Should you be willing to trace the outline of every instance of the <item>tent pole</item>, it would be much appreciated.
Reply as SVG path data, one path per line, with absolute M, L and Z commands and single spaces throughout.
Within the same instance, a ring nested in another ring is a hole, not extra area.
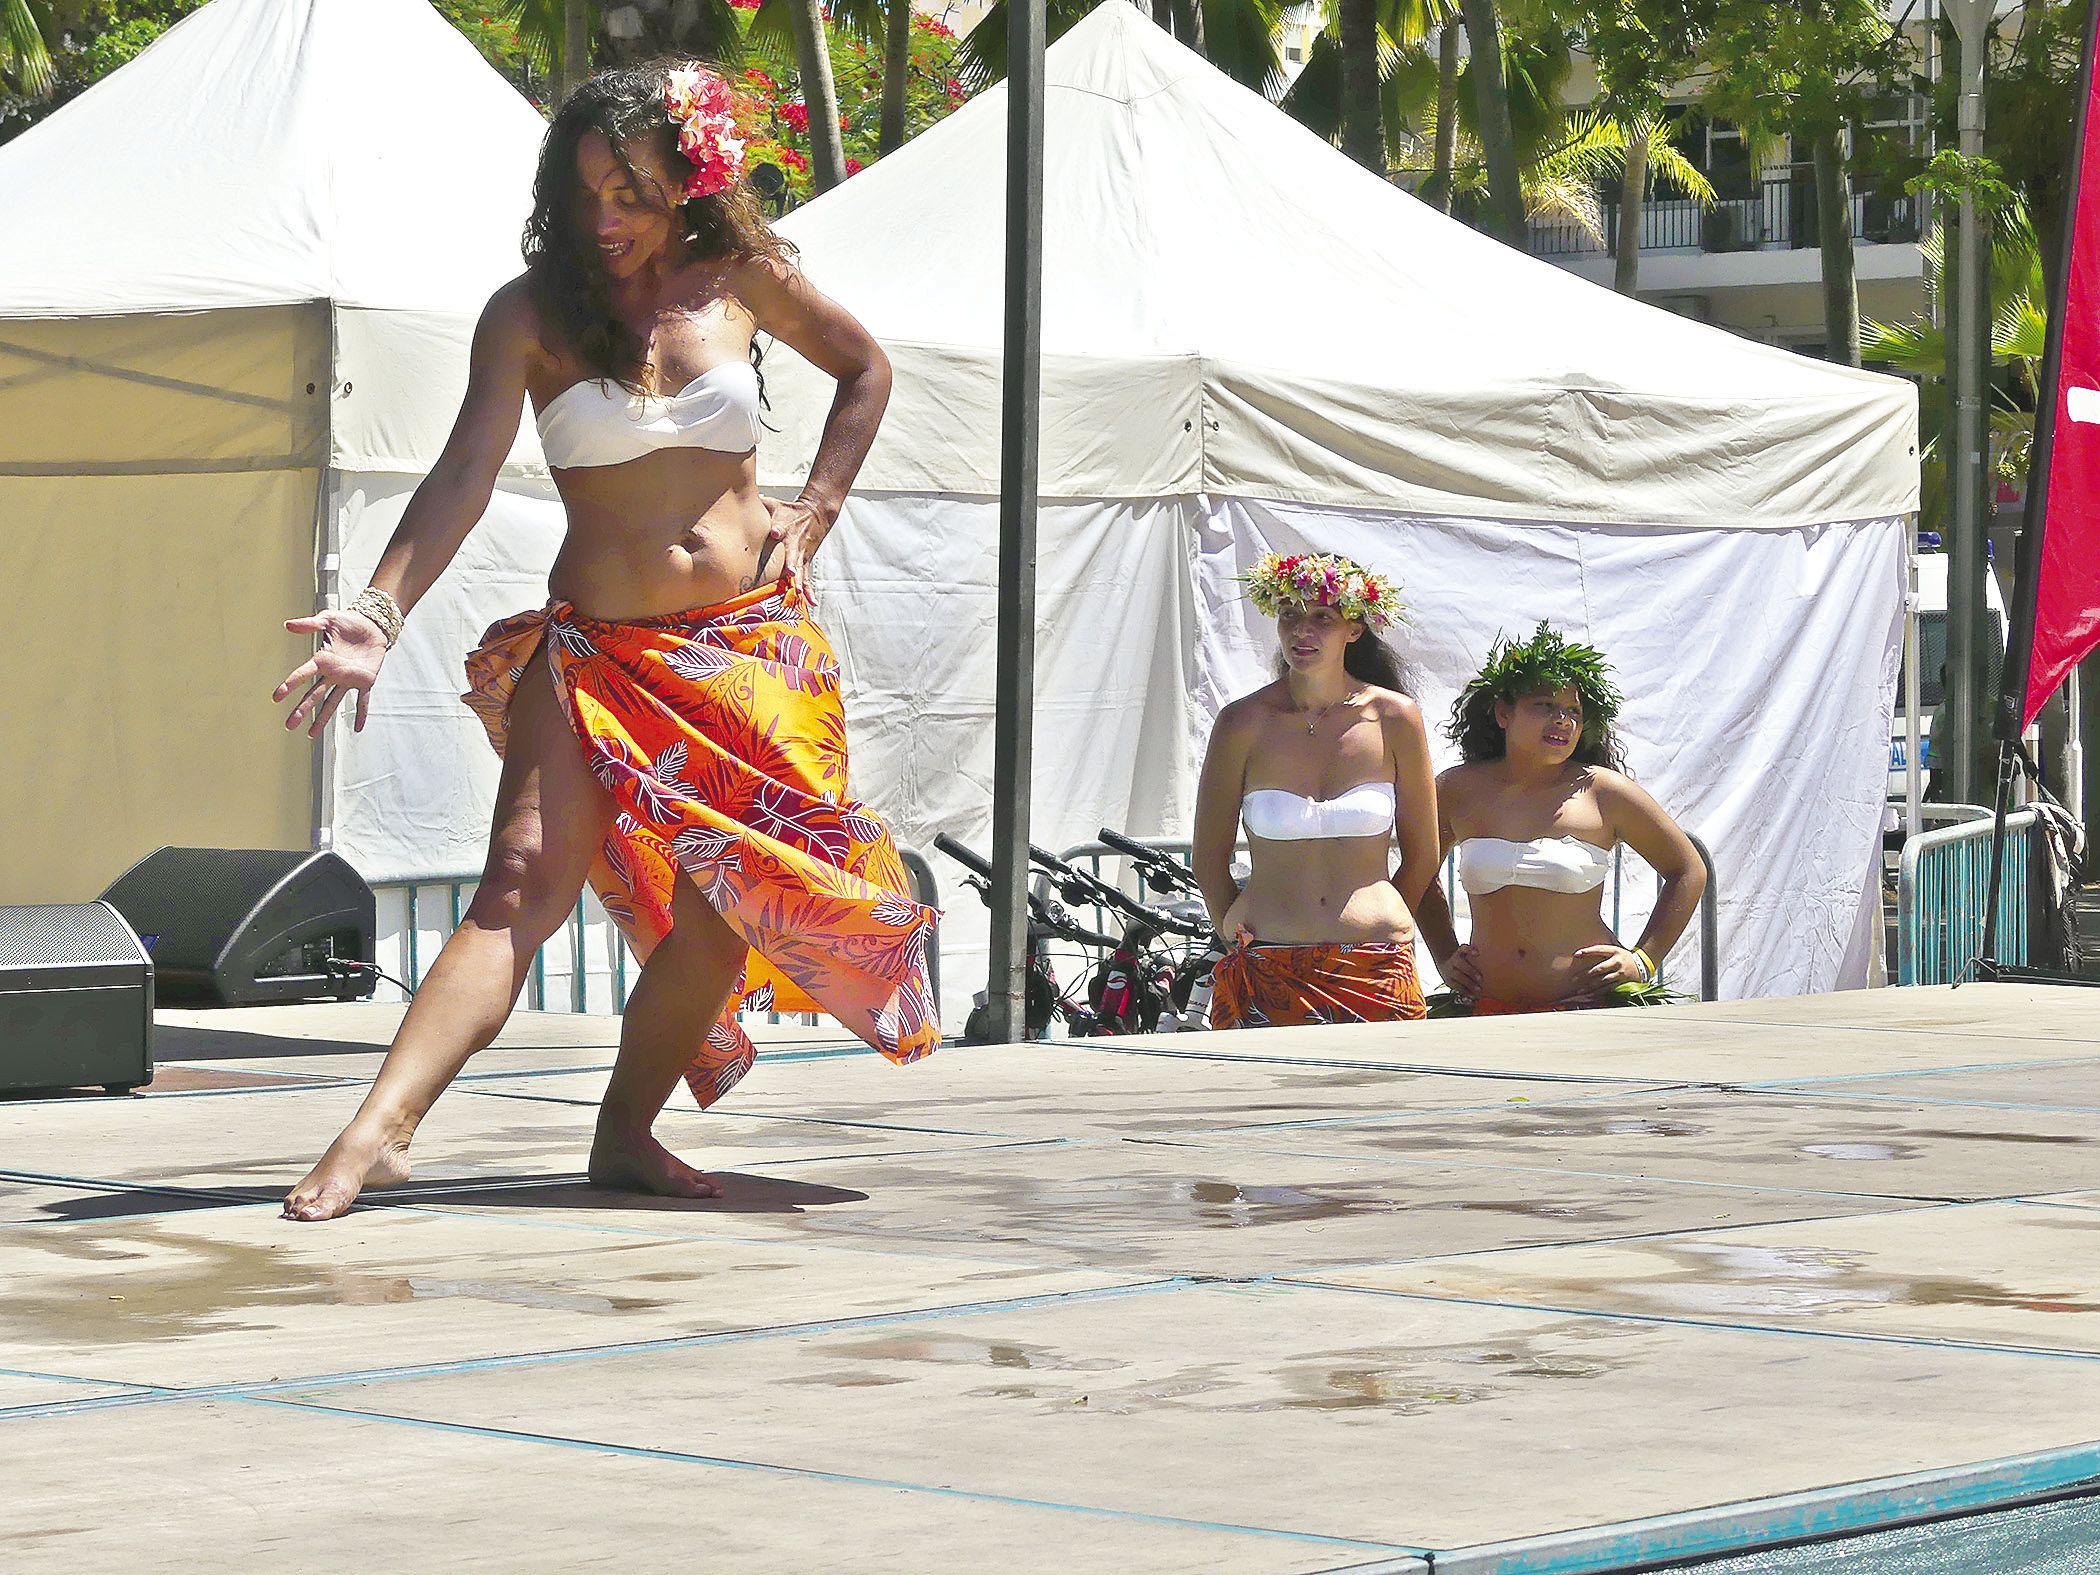
M 1922 683 L 1919 665 L 1922 658 L 1919 634 L 1919 577 L 1914 538 L 1907 556 L 1908 576 L 1904 607 L 1904 705 L 1906 717 L 1905 839 L 1918 837 L 1922 830 Z
M 317 487 L 315 612 L 336 608 L 340 599 L 340 529 L 336 504 L 337 472 L 331 467 L 321 470 Z M 332 848 L 335 809 L 334 764 L 336 749 L 336 726 L 333 718 L 320 732 L 313 744 L 312 829 L 311 846 L 315 851 Z
M 337 470 L 325 463 L 318 476 L 314 540 L 316 549 L 315 612 L 336 608 L 340 600 L 341 539 L 339 510 L 337 506 Z M 335 813 L 334 793 L 335 725 L 333 720 L 321 729 L 312 750 L 312 850 L 332 848 Z M 326 302 L 327 354 L 325 369 L 329 429 L 327 453 L 333 451 L 334 390 L 340 364 L 340 344 L 336 302 Z
M 1020 1042 L 1027 1034 L 1026 994 L 1028 957 L 1027 898 L 1029 867 L 1036 536 L 1038 504 L 1042 271 L 1045 0 L 1018 0 L 1009 7 L 1007 187 L 1000 533 L 993 795 L 993 878 L 987 1036 L 997 1042 Z
M 1972 803 L 1984 784 L 1975 780 L 1978 749 L 1978 724 L 1985 713 L 1981 691 L 1987 648 L 1982 639 L 1986 611 L 1985 498 L 1988 428 L 1984 406 L 1989 310 L 1985 223 L 1972 190 L 1964 189 L 1959 199 L 1954 248 L 1952 407 L 1947 444 L 1952 507 L 1947 545 L 1949 579 L 1946 702 L 1941 717 L 1951 736 L 1935 752 L 1954 801 Z M 1960 152 L 1966 160 L 1981 157 L 1984 107 L 1984 55 L 1990 12 L 1985 0 L 1948 0 L 1958 37 L 1958 124 Z

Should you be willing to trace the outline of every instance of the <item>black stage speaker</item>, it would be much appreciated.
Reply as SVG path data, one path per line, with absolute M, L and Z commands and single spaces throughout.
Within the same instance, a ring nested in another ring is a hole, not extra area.
M 104 1085 L 112 1092 L 128 1091 L 152 1080 L 151 1042 L 155 970 L 141 941 L 119 913 L 105 903 L 0 908 L 0 1091 Z
M 371 889 L 336 853 L 163 847 L 142 860 L 107 889 L 102 898 L 128 920 L 153 959 L 162 1004 L 247 1005 L 370 997 L 375 987 L 376 904 Z M 330 957 L 368 965 L 359 971 L 328 967 Z

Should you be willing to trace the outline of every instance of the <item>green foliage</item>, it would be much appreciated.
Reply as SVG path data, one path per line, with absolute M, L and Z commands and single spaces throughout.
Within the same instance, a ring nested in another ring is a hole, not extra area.
M 2046 336 L 2048 301 L 2037 235 L 2024 205 L 2016 199 L 1993 216 L 1989 295 L 1992 318 L 1992 362 L 1997 371 L 1990 390 L 1991 469 L 2000 479 L 2019 480 L 2026 474 L 2032 441 L 2035 403 Z M 1921 512 L 1928 526 L 1944 520 L 1948 482 L 1943 449 L 1949 345 L 1944 329 L 1935 324 L 1932 304 L 1944 299 L 1951 286 L 1947 260 L 1948 229 L 1938 226 L 1923 244 L 1928 311 L 1898 322 L 1865 321 L 1862 325 L 1862 359 L 1887 364 L 1927 383 L 1920 415 L 1924 497 Z
M 1607 726 L 1623 704 L 1623 697 L 1611 680 L 1611 669 L 1603 653 L 1593 646 L 1569 641 L 1543 619 L 1529 639 L 1520 643 L 1506 637 L 1496 642 L 1478 673 L 1463 689 L 1454 707 L 1454 715 L 1479 694 L 1489 694 L 1505 702 L 1572 687 L 1579 695 L 1584 712 L 1585 733 Z
M 1790 135 L 1804 142 L 1838 134 L 1846 125 L 1866 120 L 1873 100 L 1910 87 L 1916 52 L 1906 36 L 1892 25 L 1879 0 L 1698 0 L 1712 6 L 1710 27 L 1702 54 L 1707 73 L 1704 104 L 1746 129 L 1769 136 Z
M 1210 61 L 1242 85 L 1266 93 L 1280 82 L 1282 69 L 1277 33 L 1290 0 L 1200 0 L 1207 53 Z M 1008 25 L 1006 0 L 996 0 L 957 50 L 957 74 L 971 93 L 1004 79 L 1007 54 Z M 1054 43 L 1101 3 L 1128 3 L 1124 0 L 1046 0 L 1046 41 Z
M 1456 13 L 1456 5 L 1412 0 L 1382 0 L 1380 34 L 1382 97 L 1390 162 L 1396 172 L 1427 174 L 1436 127 L 1438 64 L 1434 50 L 1434 29 Z M 1565 133 L 1563 91 L 1572 67 L 1571 33 L 1554 19 L 1534 20 L 1520 13 L 1502 29 L 1503 70 L 1519 161 L 1529 169 L 1563 142 Z M 1307 128 L 1332 141 L 1340 134 L 1342 43 L 1332 21 L 1315 39 L 1304 68 L 1280 106 Z M 1473 165 L 1454 172 L 1454 188 L 1469 194 L 1484 191 L 1484 175 L 1478 167 L 1477 98 L 1468 61 L 1460 67 L 1456 100 L 1461 141 Z
M 547 58 L 539 45 L 524 35 L 514 2 L 508 6 L 497 0 L 432 0 L 433 7 L 473 44 L 484 59 L 539 108 L 547 94 Z
M 55 70 L 47 34 L 53 28 L 47 0 L 0 0 L 0 86 L 29 98 L 44 95 L 54 83 Z
M 795 200 L 805 200 L 813 193 L 806 114 L 792 66 L 792 42 L 785 46 L 786 62 L 768 39 L 764 7 L 751 15 L 751 63 L 736 84 L 744 97 L 752 165 L 771 164 L 781 171 Z M 884 83 L 879 16 L 852 26 L 838 18 L 826 27 L 849 176 L 875 161 Z M 957 70 L 957 40 L 950 29 L 933 18 L 914 14 L 906 86 L 906 139 L 951 114 L 968 96 Z
M 2019 201 L 2018 195 L 2004 179 L 2000 166 L 1988 157 L 1967 158 L 1956 149 L 1946 148 L 1937 153 L 1916 176 L 1905 183 L 1905 189 L 1915 194 L 1928 192 L 1946 201 L 1958 203 L 1964 195 L 1973 195 L 1980 211 L 1989 215 L 2008 209 Z
M 10 72 L 0 68 L 0 143 L 12 139 L 78 96 L 103 77 L 135 58 L 177 21 L 203 4 L 205 0 L 29 0 L 29 12 L 41 13 L 46 37 L 57 40 L 50 52 L 50 72 L 43 91 L 32 90 Z M 6 31 L 6 11 L 19 0 L 0 0 L 0 32 Z M 0 63 L 6 60 L 6 45 L 0 41 Z

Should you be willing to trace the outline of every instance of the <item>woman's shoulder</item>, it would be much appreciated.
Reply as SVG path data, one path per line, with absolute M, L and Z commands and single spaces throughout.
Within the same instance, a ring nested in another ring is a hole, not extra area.
M 1639 792 L 1632 779 L 1620 771 L 1603 765 L 1593 764 L 1573 768 L 1579 773 L 1577 780 L 1579 785 L 1595 793 L 1600 800 L 1625 799 Z
M 1423 716 L 1419 704 L 1411 697 L 1402 692 L 1370 685 L 1364 693 L 1361 703 L 1366 715 L 1385 724 L 1398 723 L 1423 726 Z
M 1279 710 L 1275 694 L 1283 687 L 1280 682 L 1273 682 L 1230 701 L 1219 711 L 1214 727 L 1218 732 L 1244 735 L 1259 726 L 1262 720 Z
M 530 272 L 521 272 L 497 287 L 491 294 L 482 314 L 483 323 L 506 330 L 531 332 L 535 337 L 541 320 Z

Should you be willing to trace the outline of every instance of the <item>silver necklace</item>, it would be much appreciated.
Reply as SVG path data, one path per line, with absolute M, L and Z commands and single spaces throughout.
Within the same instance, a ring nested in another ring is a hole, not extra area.
M 1338 706 L 1351 702 L 1360 697 L 1364 690 L 1360 689 L 1344 696 L 1322 708 L 1314 714 L 1307 727 L 1308 737 L 1313 736 L 1320 721 L 1332 710 Z

